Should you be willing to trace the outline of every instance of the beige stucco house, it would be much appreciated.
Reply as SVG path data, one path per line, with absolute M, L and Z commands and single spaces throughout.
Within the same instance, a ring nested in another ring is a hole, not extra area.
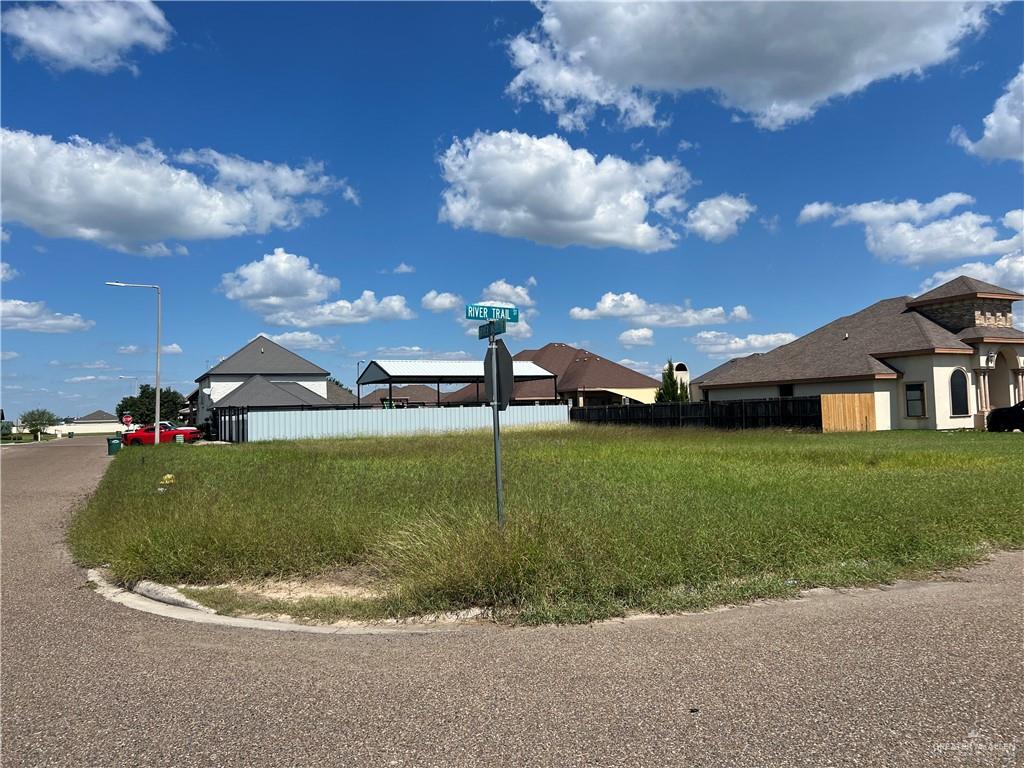
M 874 430 L 983 428 L 988 411 L 1024 400 L 1024 332 L 1013 326 L 1013 303 L 1024 298 L 1023 294 L 962 275 L 918 297 L 887 298 L 861 311 L 838 319 L 771 352 L 734 359 L 691 381 L 691 398 L 711 401 L 857 393 L 870 396 Z

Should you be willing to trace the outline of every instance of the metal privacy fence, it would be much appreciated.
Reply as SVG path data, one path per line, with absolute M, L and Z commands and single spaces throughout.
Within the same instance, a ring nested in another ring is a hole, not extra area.
M 613 406 L 572 407 L 569 419 L 574 422 L 672 427 L 694 426 L 727 429 L 769 428 L 776 427 L 822 430 L 821 400 L 819 396 L 709 402 L 637 404 Z
M 489 407 L 471 406 L 469 407 L 405 409 L 354 409 L 350 408 L 293 410 L 285 409 L 219 409 L 221 438 L 231 442 L 243 442 L 288 439 L 332 438 L 406 435 L 490 429 L 492 425 L 492 412 Z M 535 426 L 568 424 L 568 405 L 544 405 L 540 406 L 514 406 L 500 413 L 501 427 Z

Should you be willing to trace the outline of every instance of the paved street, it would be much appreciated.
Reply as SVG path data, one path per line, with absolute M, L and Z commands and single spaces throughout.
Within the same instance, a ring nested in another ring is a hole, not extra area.
M 488 626 L 428 635 L 328 636 L 246 631 L 192 624 L 140 613 L 106 601 L 90 589 L 63 547 L 64 528 L 74 508 L 97 484 L 108 461 L 102 439 L 78 439 L 2 449 L 2 751 L 4 766 L 357 766 L 531 765 L 544 766 L 891 766 L 1014 765 L 1024 761 L 1022 578 L 1024 560 L 1019 553 L 1004 555 L 954 581 L 822 597 L 707 614 L 564 628 L 514 629 Z

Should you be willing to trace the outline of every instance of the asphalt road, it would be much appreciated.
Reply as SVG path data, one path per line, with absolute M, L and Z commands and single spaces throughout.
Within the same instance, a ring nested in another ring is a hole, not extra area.
M 102 439 L 78 439 L 0 449 L 2 536 L 2 762 L 4 766 L 445 766 L 449 765 L 568 766 L 891 766 L 1018 765 L 1024 762 L 1024 649 L 1024 557 L 1011 553 L 961 575 L 961 580 L 812 598 L 699 615 L 559 628 L 476 627 L 443 634 L 388 636 L 325 636 L 249 631 L 192 624 L 144 614 L 105 601 L 85 585 L 85 573 L 72 563 L 63 546 L 64 528 L 74 508 L 97 484 L 107 463 Z

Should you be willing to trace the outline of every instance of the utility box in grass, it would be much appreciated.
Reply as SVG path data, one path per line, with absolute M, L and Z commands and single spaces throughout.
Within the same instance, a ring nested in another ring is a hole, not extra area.
M 183 444 L 185 442 L 184 437 L 185 436 L 178 434 L 180 435 L 175 435 L 175 443 L 179 444 Z

